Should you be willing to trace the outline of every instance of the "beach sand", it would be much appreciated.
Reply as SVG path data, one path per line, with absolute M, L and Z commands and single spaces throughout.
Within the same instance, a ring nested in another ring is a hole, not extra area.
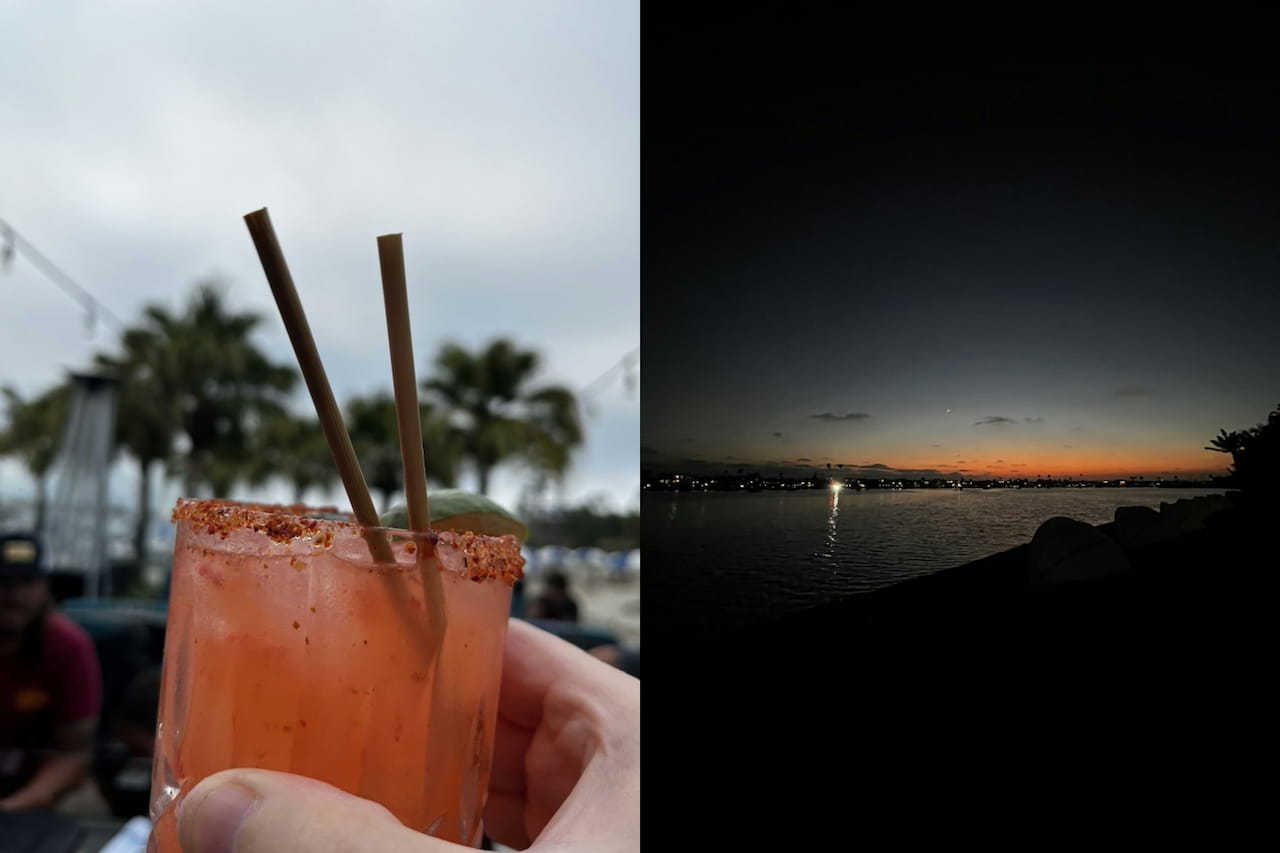
M 617 634 L 624 644 L 636 647 L 640 646 L 640 577 L 638 572 L 629 572 L 618 577 L 581 565 L 560 567 L 560 571 L 569 578 L 569 593 L 577 600 L 580 609 L 579 618 L 580 623 L 606 628 Z M 530 577 L 532 591 L 536 591 L 539 585 L 538 576 Z

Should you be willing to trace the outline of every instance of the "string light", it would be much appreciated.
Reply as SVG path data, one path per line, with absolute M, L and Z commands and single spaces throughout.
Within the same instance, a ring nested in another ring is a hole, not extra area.
M 628 353 L 580 391 L 578 397 L 583 402 L 587 415 L 593 417 L 597 414 L 597 410 L 592 399 L 607 387 L 616 375 L 621 371 L 624 390 L 629 398 L 634 394 L 638 381 L 636 375 L 639 362 L 639 349 L 637 348 Z
M 13 256 L 19 251 L 61 289 L 81 304 L 86 313 L 85 322 L 90 335 L 95 332 L 99 319 L 104 320 L 117 331 L 124 331 L 124 325 L 119 318 L 88 291 L 46 257 L 4 220 L 0 218 L 0 232 L 4 241 L 0 249 L 0 266 L 7 270 L 11 265 Z

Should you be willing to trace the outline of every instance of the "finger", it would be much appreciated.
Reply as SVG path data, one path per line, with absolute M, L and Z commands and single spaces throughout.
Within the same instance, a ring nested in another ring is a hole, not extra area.
M 599 690 L 591 691 L 607 694 L 617 686 L 617 678 L 627 679 L 631 677 L 589 655 L 569 642 L 521 620 L 511 619 L 508 627 L 501 685 L 499 714 L 515 724 L 530 729 L 536 728 L 541 718 L 544 698 L 552 686 L 570 684 L 591 685 Z
M 289 774 L 252 769 L 222 771 L 202 781 L 187 796 L 178 808 L 178 830 L 182 849 L 188 853 L 272 853 L 287 851 L 302 853 L 359 850 L 369 853 L 451 853 L 468 849 L 415 832 L 403 825 L 383 806 L 346 793 L 323 782 Z
M 525 795 L 492 790 L 488 793 L 484 813 L 485 830 L 488 836 L 506 846 L 519 850 L 530 846 L 533 839 L 529 837 L 524 815 L 526 804 Z
M 489 785 L 490 789 L 515 794 L 522 793 L 526 787 L 526 761 L 533 735 L 532 730 L 519 726 L 500 716 L 495 727 L 493 762 Z
M 638 815 L 640 702 L 638 680 L 593 657 L 573 645 L 527 623 L 514 620 L 509 625 L 495 745 L 495 760 L 485 818 L 493 837 L 518 847 L 555 825 L 552 835 L 570 840 L 581 830 L 589 835 L 621 825 L 630 826 Z M 532 781 L 525 776 L 530 767 L 543 767 L 543 777 Z
M 510 847 L 521 849 L 530 845 L 525 820 L 527 794 L 526 761 L 534 733 L 499 716 L 496 727 L 494 746 L 494 757 L 484 818 L 489 835 Z

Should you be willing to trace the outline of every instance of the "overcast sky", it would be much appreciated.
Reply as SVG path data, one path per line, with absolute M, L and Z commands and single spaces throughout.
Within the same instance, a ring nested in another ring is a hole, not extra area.
M 544 354 L 544 380 L 584 390 L 639 347 L 639 14 L 635 2 L 208 2 L 22 3 L 0 0 L 0 80 L 0 217 L 128 324 L 151 302 L 179 310 L 199 279 L 220 278 L 234 310 L 258 310 L 266 317 L 257 342 L 278 360 L 295 363 L 242 217 L 264 205 L 270 212 L 338 399 L 391 387 L 375 237 L 403 232 L 419 375 L 446 338 L 475 347 L 501 334 Z M 91 327 L 77 304 L 20 253 L 0 276 L 0 382 L 34 395 L 115 343 L 114 331 L 102 321 Z M 586 444 L 564 486 L 570 501 L 603 493 L 618 507 L 638 504 L 639 397 L 616 374 L 590 397 Z M 8 462 L 0 472 L 0 496 L 29 490 L 21 469 Z M 513 503 L 522 480 L 513 472 L 498 472 L 494 496 Z M 132 466 L 120 466 L 116 490 L 132 495 Z M 300 388 L 298 408 L 311 406 Z

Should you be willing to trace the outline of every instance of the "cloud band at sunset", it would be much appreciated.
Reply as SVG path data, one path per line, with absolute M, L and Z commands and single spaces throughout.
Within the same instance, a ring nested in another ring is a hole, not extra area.
M 871 418 L 871 414 L 858 412 L 852 412 L 840 415 L 829 412 L 814 414 L 807 416 L 812 419 L 834 422 L 861 421 Z

